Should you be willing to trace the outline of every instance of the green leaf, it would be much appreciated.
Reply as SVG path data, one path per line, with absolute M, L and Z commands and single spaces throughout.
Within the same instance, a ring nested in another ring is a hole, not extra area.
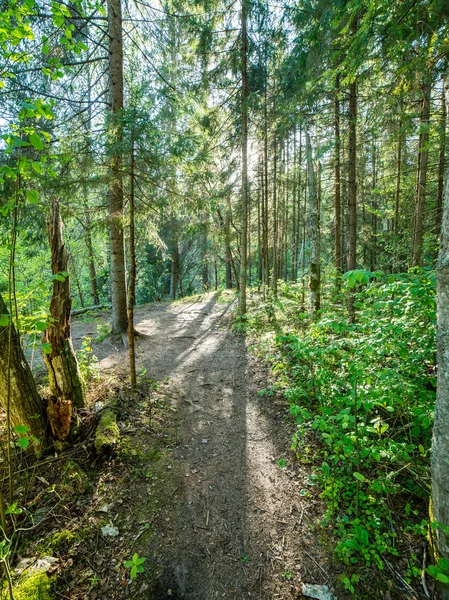
M 26 434 L 29 430 L 29 427 L 25 425 L 17 425 L 13 427 L 14 430 L 17 434 L 22 435 Z
M 46 330 L 47 325 L 46 321 L 38 321 L 37 323 L 36 321 L 36 326 L 37 330 L 42 332 Z
M 137 568 L 134 564 L 131 569 L 131 579 L 134 579 L 136 577 L 137 573 Z
M 365 482 L 366 480 L 366 478 L 361 473 L 357 472 L 353 472 L 353 476 L 359 481 L 361 482 Z
M 41 163 L 36 161 L 33 161 L 31 164 L 32 168 L 36 173 L 41 174 L 43 173 L 43 167 Z
M 449 569 L 449 562 L 448 560 L 444 558 L 440 558 L 438 561 L 438 567 L 443 571 L 448 571 Z
M 3 327 L 7 327 L 9 324 L 9 315 L 1 315 L 0 318 L 0 326 Z
M 26 197 L 29 203 L 30 202 L 32 204 L 36 204 L 38 201 L 39 197 L 37 191 L 33 190 L 27 190 L 26 193 Z
M 39 150 L 43 150 L 44 146 L 43 142 L 39 135 L 35 132 L 31 133 L 33 134 L 30 134 L 29 140 L 31 144 L 35 149 Z
M 23 449 L 27 449 L 29 445 L 30 441 L 28 437 L 22 437 L 17 440 L 17 444 Z
M 449 577 L 446 575 L 442 573 L 438 573 L 436 576 L 436 579 L 442 583 L 447 584 L 449 584 Z
M 42 350 L 44 353 L 45 354 L 51 354 L 52 352 L 52 347 L 51 343 L 42 343 Z

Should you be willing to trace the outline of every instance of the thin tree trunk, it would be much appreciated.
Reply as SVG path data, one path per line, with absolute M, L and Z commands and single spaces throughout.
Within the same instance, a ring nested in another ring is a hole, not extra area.
M 137 386 L 136 361 L 135 356 L 134 308 L 135 300 L 136 263 L 135 246 L 135 157 L 134 142 L 133 140 L 131 145 L 130 170 L 130 185 L 129 208 L 129 258 L 130 262 L 129 281 L 128 308 L 128 343 L 130 371 L 130 379 L 131 389 L 135 390 Z
M 242 171 L 241 210 L 242 214 L 241 229 L 241 256 L 239 310 L 241 316 L 246 313 L 246 293 L 247 275 L 246 271 L 247 267 L 247 243 L 248 225 L 247 221 L 248 215 L 248 176 L 247 172 L 248 168 L 247 147 L 248 142 L 247 103 L 248 87 L 247 76 L 247 11 L 246 0 L 242 0 L 241 9 L 241 65 L 242 87 L 241 107 L 242 123 Z
M 427 183 L 429 130 L 430 118 L 430 109 L 431 83 L 428 75 L 425 75 L 421 87 L 421 102 L 420 131 L 418 147 L 418 164 L 415 207 L 412 256 L 411 267 L 420 266 L 422 255 L 424 216 L 426 187 Z
M 298 214 L 298 206 L 296 197 L 297 191 L 297 151 L 296 128 L 295 126 L 293 138 L 293 178 L 292 201 L 292 232 L 291 247 L 292 259 L 291 278 L 292 282 L 297 282 L 297 260 L 298 262 L 297 249 L 298 226 L 297 224 L 299 215 Z
M 107 0 L 108 16 L 109 51 L 109 89 L 111 109 L 111 119 L 110 128 L 112 140 L 111 145 L 111 162 L 109 188 L 109 228 L 111 263 L 112 320 L 112 334 L 121 335 L 123 339 L 127 332 L 127 324 L 126 274 L 123 223 L 124 196 L 123 191 L 121 144 L 123 140 L 123 128 L 121 120 L 124 106 L 123 97 L 123 52 L 121 0 Z
M 435 233 L 436 231 L 437 241 L 441 232 L 441 224 L 443 200 L 445 163 L 446 141 L 446 125 L 447 111 L 444 91 L 443 90 L 441 106 L 440 131 L 439 165 L 438 172 L 438 180 L 437 201 L 435 219 Z
M 209 276 L 208 253 L 208 213 L 202 215 L 202 228 L 201 243 L 202 265 L 202 285 L 204 290 L 209 290 Z
M 63 229 L 58 200 L 54 198 L 52 204 L 50 219 L 48 223 L 48 234 L 51 252 L 51 265 L 53 277 L 53 291 L 50 308 L 51 321 L 44 332 L 43 340 L 45 344 L 50 344 L 48 352 L 44 352 L 44 360 L 48 371 L 51 396 L 47 408 L 47 413 L 53 435 L 56 439 L 63 440 L 67 438 L 70 432 L 74 409 L 83 407 L 85 403 L 85 394 L 84 385 L 71 341 L 70 324 L 70 318 L 72 301 L 70 293 L 70 278 L 68 274 L 69 256 L 63 240 Z
M 269 199 L 268 176 L 268 130 L 267 97 L 267 91 L 268 81 L 266 77 L 265 83 L 264 98 L 264 203 L 263 236 L 264 260 L 264 269 L 265 273 L 264 282 L 266 287 L 268 288 L 270 281 L 269 250 L 269 222 L 268 213 Z
M 336 286 L 337 292 L 340 291 L 341 283 L 342 262 L 341 247 L 341 172 L 340 149 L 341 145 L 340 134 L 340 102 L 339 98 L 340 90 L 340 75 L 337 73 L 335 83 L 334 121 L 335 133 L 335 161 L 334 166 L 335 180 L 334 220 L 334 252 L 336 275 Z
M 348 199 L 349 229 L 348 236 L 349 240 L 348 257 L 348 270 L 355 270 L 357 266 L 357 186 L 356 177 L 357 137 L 356 133 L 357 117 L 357 84 L 355 79 L 349 86 L 349 147 L 348 151 L 349 155 L 348 174 Z M 352 290 L 349 295 L 349 301 L 348 306 L 349 310 L 350 320 L 354 320 L 354 306 L 355 296 Z
M 257 197 L 258 221 L 258 251 L 257 274 L 258 284 L 262 283 L 263 275 L 263 250 L 262 235 L 263 207 L 263 175 L 261 167 L 261 161 L 259 161 L 259 165 L 260 185 L 258 186 Z
M 273 163 L 273 276 L 272 287 L 274 296 L 277 297 L 278 262 L 278 217 L 277 194 L 278 190 L 277 183 L 277 135 L 275 131 L 274 138 Z
M 432 500 L 430 507 L 430 521 L 438 524 L 432 535 L 434 560 L 436 561 L 441 557 L 449 561 L 449 496 L 447 491 L 449 478 L 449 405 L 448 401 L 449 395 L 449 168 L 446 172 L 446 178 L 443 197 L 443 207 L 441 227 L 441 236 L 439 254 L 436 266 L 437 284 L 437 362 L 438 366 L 437 393 L 435 408 L 431 458 Z M 438 582 L 439 600 L 449 600 L 449 586 Z M 445 82 L 446 100 L 449 104 L 449 72 Z
M 89 275 L 92 300 L 94 305 L 99 305 L 99 299 L 97 283 L 97 277 L 95 263 L 95 259 L 93 249 L 92 239 L 90 229 L 91 224 L 89 216 L 86 221 L 85 232 L 85 240 L 88 253 L 88 257 Z
M 370 269 L 373 273 L 375 269 L 377 258 L 377 195 L 376 191 L 377 181 L 376 148 L 375 143 L 373 139 L 372 158 L 372 208 L 373 208 L 371 228 L 370 261 Z
M 171 266 L 170 289 L 170 299 L 173 300 L 177 299 L 178 291 L 180 270 L 180 266 L 179 245 L 178 243 L 177 232 L 174 230 L 177 226 L 172 224 L 173 229 L 172 233 L 171 252 Z
M 401 190 L 402 168 L 402 157 L 403 135 L 402 131 L 403 123 L 403 105 L 401 100 L 400 107 L 400 116 L 398 136 L 397 158 L 396 175 L 395 205 L 394 210 L 394 242 L 396 263 L 395 267 L 397 268 L 399 255 L 399 222 Z
M 309 132 L 306 130 L 306 148 L 307 158 L 308 180 L 309 216 L 308 231 L 310 243 L 309 266 L 309 281 L 310 297 L 309 308 L 311 315 L 315 318 L 320 308 L 320 259 L 319 208 L 315 174 L 313 164 L 312 150 Z

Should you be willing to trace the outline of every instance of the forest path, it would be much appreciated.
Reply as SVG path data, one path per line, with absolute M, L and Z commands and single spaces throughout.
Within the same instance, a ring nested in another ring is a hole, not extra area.
M 298 591 L 301 582 L 329 583 L 318 544 L 312 532 L 320 502 L 315 502 L 309 491 L 307 469 L 288 460 L 292 429 L 288 421 L 288 403 L 274 397 L 261 398 L 257 392 L 267 386 L 266 375 L 258 363 L 249 357 L 244 337 L 231 333 L 226 322 L 231 307 L 229 303 L 217 303 L 218 294 L 206 294 L 194 301 L 137 307 L 135 327 L 142 334 L 137 343 L 138 366 L 147 369 L 147 376 L 159 383 L 176 408 L 178 426 L 177 439 L 164 470 L 164 488 L 169 491 L 164 510 L 154 524 L 156 535 L 150 549 L 142 546 L 141 555 L 154 554 L 162 566 L 151 599 L 171 597 L 188 600 L 212 600 L 216 598 L 248 599 L 289 599 L 301 597 Z M 102 371 L 124 366 L 124 351 L 111 352 L 111 343 L 106 340 L 93 349 L 99 356 Z M 148 486 L 129 492 L 144 506 Z M 281 469 L 277 462 L 282 457 L 287 457 L 287 466 Z M 132 593 L 132 597 L 141 598 L 149 596 Z

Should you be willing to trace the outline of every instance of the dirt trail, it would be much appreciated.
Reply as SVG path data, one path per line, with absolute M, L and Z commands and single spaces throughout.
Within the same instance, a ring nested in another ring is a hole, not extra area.
M 167 394 L 174 399 L 179 417 L 178 443 L 171 455 L 164 486 L 177 492 L 171 495 L 171 507 L 160 520 L 158 538 L 151 549 L 162 561 L 161 575 L 151 599 L 171 597 L 188 600 L 211 600 L 218 598 L 288 599 L 301 597 L 298 592 L 301 582 L 330 583 L 327 569 L 312 531 L 321 504 L 311 495 L 307 471 L 297 463 L 291 464 L 289 451 L 291 432 L 285 401 L 260 397 L 256 392 L 267 385 L 263 371 L 248 355 L 245 339 L 230 332 L 226 322 L 231 305 L 217 303 L 217 294 L 208 294 L 193 302 L 139 307 L 136 313 L 136 328 L 142 335 L 137 343 L 138 363 L 154 381 L 166 382 Z M 106 340 L 95 347 L 102 371 L 123 367 L 125 355 Z M 282 457 L 287 457 L 287 468 L 281 468 L 276 462 Z

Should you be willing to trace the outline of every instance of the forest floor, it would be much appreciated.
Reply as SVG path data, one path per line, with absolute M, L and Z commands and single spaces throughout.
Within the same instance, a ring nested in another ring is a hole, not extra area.
M 335 585 L 336 575 L 325 534 L 317 538 L 324 507 L 311 481 L 308 466 L 294 461 L 290 448 L 294 425 L 288 413 L 288 403 L 281 397 L 258 394 L 270 385 L 266 368 L 252 357 L 244 336 L 231 331 L 233 295 L 213 293 L 174 303 L 157 303 L 137 307 L 135 319 L 140 390 L 133 395 L 127 387 L 127 351 L 103 335 L 108 313 L 83 315 L 73 320 L 73 343 L 78 350 L 85 336 L 91 336 L 101 378 L 90 390 L 90 402 L 118 399 L 118 422 L 122 439 L 113 453 L 105 458 L 96 457 L 87 443 L 77 448 L 72 457 L 87 475 L 88 484 L 67 497 L 58 486 L 57 522 L 64 523 L 66 542 L 52 529 L 40 530 L 33 548 L 45 548 L 59 558 L 57 597 L 75 599 L 125 598 L 207 600 L 218 598 L 273 600 L 301 598 L 301 583 Z M 124 563 L 135 553 L 145 558 L 144 569 L 132 583 Z M 53 465 L 43 477 L 44 483 L 58 485 L 57 470 Z

